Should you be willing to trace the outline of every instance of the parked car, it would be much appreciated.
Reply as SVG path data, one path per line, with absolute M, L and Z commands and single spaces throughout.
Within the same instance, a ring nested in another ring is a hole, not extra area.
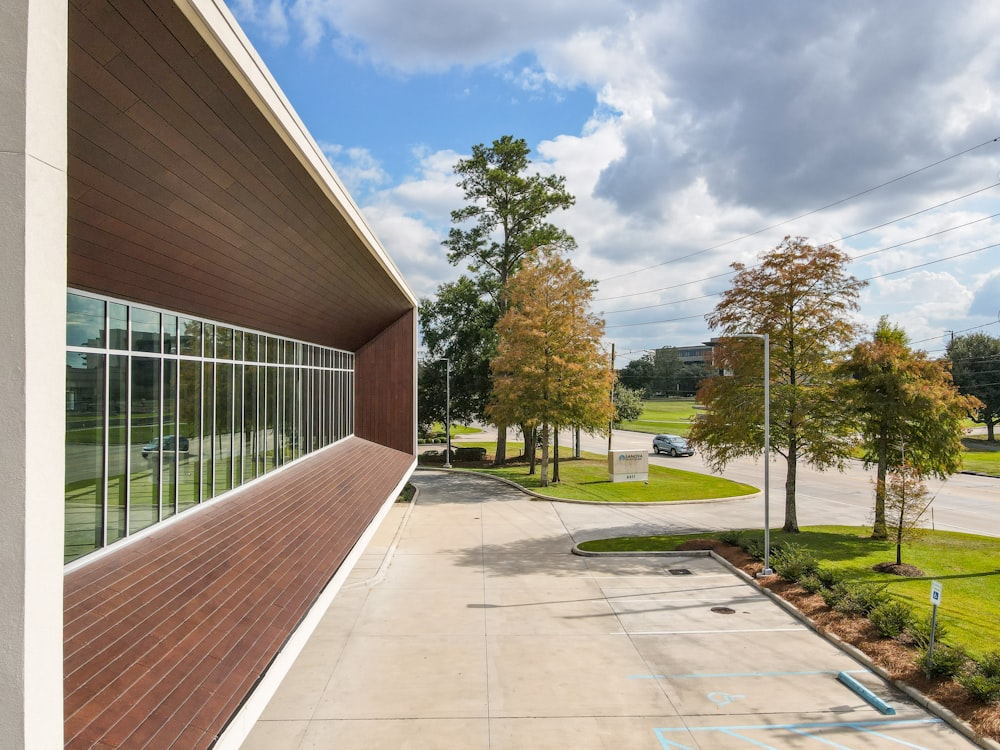
M 691 456 L 695 452 L 686 439 L 681 436 L 669 434 L 659 434 L 654 437 L 652 445 L 653 449 L 656 454 L 665 453 L 671 456 Z
M 173 435 L 169 435 L 164 437 L 163 450 L 170 452 L 177 450 L 181 452 L 187 452 L 189 449 L 189 439 L 183 436 L 178 439 Z M 154 438 L 143 446 L 141 455 L 145 459 L 150 453 L 159 452 L 159 438 Z

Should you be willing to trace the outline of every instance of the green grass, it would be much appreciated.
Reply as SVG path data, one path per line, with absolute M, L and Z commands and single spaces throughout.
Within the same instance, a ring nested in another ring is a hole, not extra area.
M 659 400 L 649 400 L 644 402 L 644 409 L 638 420 L 622 423 L 617 429 L 649 433 L 649 434 L 668 433 L 686 436 L 690 429 L 691 424 L 697 412 L 694 407 L 694 398 L 672 398 Z
M 886 584 L 890 593 L 911 605 L 918 617 L 929 616 L 930 610 L 930 580 L 940 580 L 944 586 L 939 618 L 948 629 L 947 643 L 966 648 L 974 657 L 996 649 L 995 634 L 1000 628 L 1000 538 L 928 530 L 919 540 L 903 545 L 902 560 L 923 570 L 926 576 L 919 578 L 906 578 L 875 572 L 871 566 L 881 562 L 895 562 L 895 545 L 890 542 L 879 542 L 869 539 L 870 530 L 856 527 L 819 526 L 803 528 L 801 534 L 785 534 L 780 531 L 771 531 L 772 544 L 791 541 L 808 549 L 821 561 L 822 567 L 840 572 L 848 581 L 869 581 Z M 674 549 L 685 540 L 693 538 L 718 538 L 718 532 L 683 536 L 618 538 L 585 543 L 580 547 L 593 551 L 649 551 Z
M 989 443 L 985 440 L 985 436 L 974 436 L 963 439 L 966 450 L 963 456 L 963 470 L 974 471 L 1000 476 L 1000 442 Z
M 627 482 L 611 483 L 608 479 L 607 458 L 596 454 L 584 453 L 582 459 L 571 459 L 571 448 L 560 446 L 560 484 L 551 484 L 545 488 L 540 488 L 540 467 L 534 475 L 529 475 L 527 466 L 522 464 L 499 468 L 475 469 L 477 471 L 503 477 L 533 491 L 553 498 L 605 502 L 660 502 L 740 496 L 757 492 L 757 488 L 717 477 L 658 466 L 649 465 L 649 482 Z M 495 443 L 471 443 L 463 441 L 462 446 L 478 446 L 486 448 L 491 456 L 495 450 Z M 508 456 L 517 455 L 516 451 L 523 450 L 523 444 L 507 442 Z M 551 480 L 551 463 L 549 474 Z

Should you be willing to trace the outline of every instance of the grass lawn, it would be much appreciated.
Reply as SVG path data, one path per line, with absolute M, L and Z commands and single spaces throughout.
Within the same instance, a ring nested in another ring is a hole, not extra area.
M 638 420 L 630 422 L 623 422 L 617 429 L 649 433 L 650 434 L 667 433 L 687 436 L 692 422 L 697 412 L 694 407 L 694 398 L 671 398 L 659 400 L 649 400 L 644 402 L 644 409 Z
M 930 580 L 942 581 L 943 592 L 938 614 L 939 620 L 947 630 L 946 643 L 966 648 L 974 657 L 997 649 L 996 634 L 1000 629 L 1000 538 L 928 530 L 919 540 L 903 545 L 902 560 L 923 570 L 926 576 L 919 578 L 906 578 L 875 572 L 871 566 L 881 562 L 895 562 L 895 545 L 890 542 L 876 542 L 866 537 L 871 530 L 855 527 L 817 526 L 804 528 L 800 534 L 785 534 L 779 530 L 771 532 L 772 545 L 782 541 L 791 541 L 808 549 L 820 560 L 822 568 L 840 571 L 847 580 L 863 580 L 886 584 L 889 592 L 910 604 L 918 617 L 930 616 Z M 683 541 L 693 538 L 718 538 L 718 534 L 706 533 L 686 536 L 619 538 L 585 543 L 580 547 L 595 551 L 642 551 L 675 549 Z
M 985 436 L 978 435 L 963 439 L 963 443 L 966 448 L 966 452 L 963 456 L 963 470 L 974 471 L 1000 476 L 1000 442 L 989 443 L 985 440 Z
M 534 475 L 529 475 L 526 463 L 500 468 L 475 468 L 476 471 L 504 477 L 526 488 L 554 498 L 611 502 L 656 502 L 731 497 L 755 493 L 757 488 L 717 477 L 658 466 L 649 465 L 649 483 L 627 482 L 612 483 L 608 481 L 607 458 L 596 454 L 584 453 L 582 459 L 572 459 L 570 447 L 561 447 L 560 482 L 541 489 L 538 468 Z M 508 456 L 517 454 L 523 447 L 523 443 L 507 442 Z M 495 444 L 462 442 L 462 446 L 482 446 L 492 454 L 495 450 Z

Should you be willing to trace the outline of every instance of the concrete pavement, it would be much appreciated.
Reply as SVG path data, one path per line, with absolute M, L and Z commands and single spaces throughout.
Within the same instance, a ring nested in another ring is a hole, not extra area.
M 580 557 L 569 554 L 575 537 L 586 536 L 601 521 L 627 526 L 620 510 L 534 501 L 498 482 L 465 474 L 418 471 L 413 480 L 420 490 L 414 505 L 397 504 L 247 740 L 245 750 L 344 748 L 499 750 L 562 748 L 806 748 L 968 748 L 976 746 L 813 632 L 721 564 L 707 557 Z M 885 716 L 837 680 L 839 672 L 847 672 L 896 710 Z

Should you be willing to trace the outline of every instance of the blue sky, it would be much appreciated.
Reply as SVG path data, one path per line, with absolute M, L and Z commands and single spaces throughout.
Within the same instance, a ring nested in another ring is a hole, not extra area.
M 704 320 L 725 284 L 730 262 L 751 263 L 788 233 L 835 244 L 856 258 L 849 271 L 869 281 L 857 320 L 870 327 L 885 313 L 921 348 L 940 353 L 948 331 L 982 330 L 1000 336 L 1000 249 L 995 214 L 1000 208 L 1000 70 L 1000 7 L 992 0 L 895 0 L 817 3 L 656 0 L 508 0 L 502 5 L 474 0 L 424 0 L 419 5 L 393 0 L 229 0 L 230 8 L 417 294 L 424 297 L 465 270 L 448 265 L 441 243 L 449 228 L 449 212 L 462 204 L 451 167 L 475 145 L 510 134 L 528 141 L 536 172 L 563 174 L 578 203 L 552 218 L 577 238 L 574 263 L 599 283 L 594 307 L 607 319 L 607 340 L 616 342 L 620 366 L 652 347 L 695 344 L 712 335 Z

